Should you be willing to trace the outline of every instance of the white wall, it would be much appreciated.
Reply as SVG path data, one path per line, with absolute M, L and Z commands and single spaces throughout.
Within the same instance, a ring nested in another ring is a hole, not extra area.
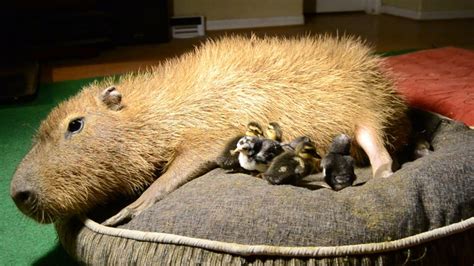
M 381 12 L 384 13 L 421 20 L 436 19 L 443 19 L 466 18 L 474 17 L 474 0 L 382 0 Z
M 190 16 L 201 15 L 206 17 L 208 29 L 222 29 L 237 28 L 256 27 L 285 25 L 304 24 L 303 9 L 303 0 L 174 0 L 173 7 L 175 16 Z

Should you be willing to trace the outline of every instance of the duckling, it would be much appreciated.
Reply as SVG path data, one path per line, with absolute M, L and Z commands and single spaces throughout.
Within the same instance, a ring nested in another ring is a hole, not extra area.
M 257 161 L 265 164 L 269 165 L 272 160 L 278 155 L 282 153 L 284 150 L 281 144 L 282 137 L 282 133 L 281 128 L 279 124 L 275 122 L 271 122 L 268 126 L 265 133 L 267 138 L 262 140 L 262 147 L 258 153 L 255 157 Z
M 284 152 L 284 150 L 280 142 L 270 139 L 261 139 L 261 146 L 260 151 L 256 154 L 255 159 L 260 163 L 266 165 L 267 169 L 271 162 L 276 156 L 277 156 Z M 264 173 L 266 169 L 263 171 L 259 171 Z
M 266 170 L 266 165 L 259 162 L 256 159 L 257 154 L 259 153 L 262 147 L 262 139 L 254 136 L 244 136 L 238 141 L 235 149 L 230 153 L 233 155 L 238 153 L 238 160 L 240 167 L 246 170 L 251 171 L 255 171 L 262 172 Z
M 431 145 L 426 138 L 421 137 L 417 137 L 415 141 L 415 148 L 413 152 L 413 160 L 415 160 L 428 155 L 432 153 L 432 149 Z
M 288 143 L 286 143 L 282 144 L 282 148 L 283 147 L 285 151 L 295 151 L 297 145 L 303 142 L 311 142 L 311 140 L 309 137 L 305 136 L 301 136 L 294 139 Z
M 264 137 L 263 131 L 262 128 L 259 123 L 252 121 L 247 124 L 247 128 L 246 131 L 245 136 L 249 136 Z
M 356 176 L 354 172 L 354 160 L 350 154 L 350 150 L 351 138 L 344 134 L 342 134 L 335 137 L 330 147 L 327 155 L 322 159 L 321 164 L 323 171 L 323 175 L 326 182 L 333 190 L 338 191 L 346 187 L 351 186 L 356 179 Z
M 249 136 L 245 136 L 238 141 L 236 149 L 231 153 L 239 153 L 238 158 L 240 166 L 245 169 L 251 171 L 256 171 L 260 173 L 265 172 L 271 162 L 275 157 L 283 152 L 283 148 L 281 147 L 280 143 L 273 140 Z
M 282 140 L 282 132 L 281 128 L 279 124 L 275 122 L 272 122 L 267 126 L 266 133 L 267 138 L 276 141 L 281 142 Z
M 217 157 L 216 162 L 219 167 L 223 169 L 228 170 L 232 172 L 246 172 L 240 165 L 238 158 L 238 154 L 232 152 L 235 148 L 240 139 L 243 137 L 242 135 L 238 135 L 228 141 L 224 148 L 222 153 Z M 254 137 L 263 138 L 263 131 L 260 125 L 256 122 L 251 121 L 247 125 L 246 131 L 244 136 L 251 136 Z
M 294 183 L 306 176 L 314 173 L 319 170 L 319 159 L 321 158 L 317 152 L 313 142 L 312 141 L 301 138 L 295 150 L 288 150 L 276 157 L 271 164 L 267 171 L 261 176 L 271 184 L 287 184 Z

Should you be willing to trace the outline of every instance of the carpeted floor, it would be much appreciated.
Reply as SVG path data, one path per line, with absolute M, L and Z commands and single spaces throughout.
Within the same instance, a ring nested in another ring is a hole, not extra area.
M 0 227 L 0 265 L 70 265 L 74 263 L 67 255 L 59 244 L 53 225 L 41 225 L 28 218 L 19 212 L 9 196 L 9 185 L 16 166 L 29 149 L 32 137 L 41 120 L 48 114 L 51 109 L 61 101 L 76 93 L 82 87 L 94 79 L 86 79 L 84 80 L 62 82 L 40 86 L 38 95 L 36 99 L 28 103 L 11 105 L 0 105 L 0 208 L 1 212 Z

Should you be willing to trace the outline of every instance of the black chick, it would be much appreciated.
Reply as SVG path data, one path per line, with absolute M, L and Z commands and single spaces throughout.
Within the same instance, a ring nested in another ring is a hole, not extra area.
M 428 155 L 432 153 L 431 146 L 431 144 L 425 138 L 419 137 L 415 140 L 415 148 L 413 152 L 413 160 L 415 160 Z
M 294 183 L 306 176 L 314 173 L 319 170 L 319 161 L 320 157 L 313 143 L 309 139 L 306 141 L 300 141 L 295 150 L 287 150 L 275 158 L 269 167 L 262 176 L 267 181 L 272 184 L 289 184 Z
M 305 136 L 301 136 L 294 139 L 288 143 L 286 143 L 282 144 L 282 148 L 283 147 L 285 151 L 292 151 L 294 152 L 298 144 L 302 143 L 303 142 L 311 142 L 311 140 L 309 137 Z
M 323 171 L 324 180 L 333 190 L 338 191 L 344 188 L 352 185 L 356 179 L 356 176 L 354 172 L 354 160 L 350 154 L 351 138 L 344 134 L 342 134 L 335 137 L 330 147 L 328 154 L 322 159 L 321 164 Z

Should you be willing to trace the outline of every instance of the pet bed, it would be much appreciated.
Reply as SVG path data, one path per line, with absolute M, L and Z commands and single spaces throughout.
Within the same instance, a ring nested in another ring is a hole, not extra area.
M 404 264 L 443 265 L 472 265 L 474 258 L 473 247 L 474 235 L 474 131 L 462 123 L 421 112 L 416 123 L 429 139 L 434 151 L 428 156 L 405 164 L 388 179 L 370 179 L 370 168 L 356 169 L 358 185 L 337 192 L 317 186 L 320 175 L 310 176 L 304 186 L 273 186 L 260 179 L 243 174 L 229 174 L 220 169 L 216 169 L 184 185 L 126 224 L 116 228 L 101 226 L 100 222 L 107 216 L 98 211 L 82 218 L 73 218 L 56 223 L 59 238 L 68 253 L 81 263 L 104 265 L 140 264 L 155 265 L 177 264 L 190 265 L 240 265 L 244 264 L 261 265 L 303 264 L 314 265 L 354 264 L 359 265 L 399 265 Z M 434 73 L 429 68 L 409 67 L 403 68 L 403 61 L 413 65 L 424 65 L 423 61 L 433 57 L 428 50 L 387 59 L 388 66 L 395 70 L 399 79 L 399 88 L 411 104 L 439 112 L 472 125 L 472 108 L 467 107 L 474 96 L 466 71 L 440 77 L 442 70 L 429 77 L 464 81 L 464 86 L 445 81 L 447 93 L 434 90 L 442 89 L 421 78 L 411 84 L 408 76 L 424 74 L 416 72 Z M 450 95 L 451 85 L 458 87 L 455 99 L 460 106 L 447 111 L 440 107 L 451 102 L 436 100 L 439 95 Z M 447 69 L 453 69 L 460 61 L 439 58 Z M 450 52 L 466 53 L 453 48 Z M 409 55 L 422 58 L 413 61 Z M 455 76 L 463 72 L 466 78 Z M 464 96 L 467 101 L 457 101 Z M 419 86 L 423 80 L 426 86 Z M 436 54 L 440 50 L 431 50 Z

